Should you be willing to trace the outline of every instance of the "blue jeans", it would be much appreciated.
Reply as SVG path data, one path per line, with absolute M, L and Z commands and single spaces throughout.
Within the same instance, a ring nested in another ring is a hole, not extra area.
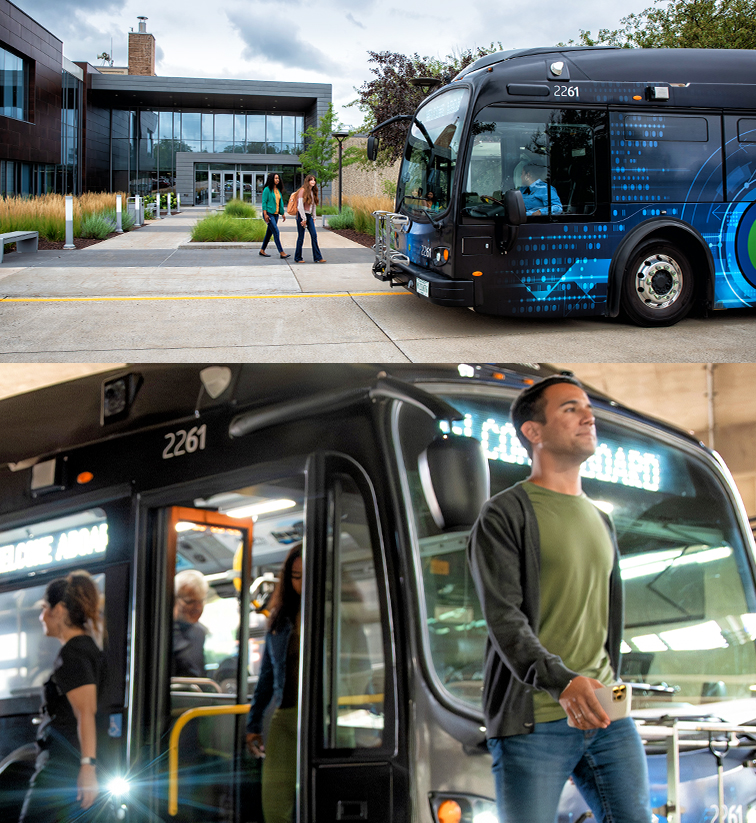
M 649 783 L 644 749 L 632 719 L 626 718 L 612 722 L 608 728 L 585 731 L 569 727 L 566 719 L 536 724 L 532 734 L 488 739 L 488 747 L 493 757 L 493 767 L 500 823 L 554 823 L 562 791 L 567 780 L 571 777 L 599 823 L 651 823 Z
M 280 233 L 277 225 L 279 215 L 268 213 L 268 217 L 267 228 L 262 245 L 262 251 L 266 249 L 271 237 L 273 238 L 277 249 L 279 253 L 283 253 L 283 249 L 280 240 Z
M 312 246 L 314 260 L 317 262 L 322 259 L 322 255 L 318 245 L 316 232 L 314 222 L 312 215 L 308 213 L 306 216 L 307 229 L 310 235 Z M 298 235 L 294 259 L 298 262 L 303 259 L 303 246 L 305 229 L 301 224 L 301 218 L 298 213 L 296 217 Z

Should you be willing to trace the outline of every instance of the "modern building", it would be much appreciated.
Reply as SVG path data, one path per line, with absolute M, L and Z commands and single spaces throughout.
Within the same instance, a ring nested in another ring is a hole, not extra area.
M 159 77 L 155 75 L 155 38 L 146 29 L 147 18 L 139 17 L 138 31 L 129 33 L 129 67 L 94 66 L 87 62 L 72 63 L 63 56 L 63 42 L 7 0 L 0 0 L 0 194 L 79 193 L 86 191 L 126 191 L 143 194 L 165 191 L 180 192 L 183 204 L 220 204 L 233 194 L 250 200 L 259 198 L 267 172 L 278 171 L 288 192 L 301 182 L 299 157 L 305 129 L 317 123 L 331 102 L 331 84 L 296 83 L 200 78 Z

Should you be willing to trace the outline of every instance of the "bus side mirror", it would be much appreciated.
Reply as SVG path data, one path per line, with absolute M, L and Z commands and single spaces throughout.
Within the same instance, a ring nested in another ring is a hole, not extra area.
M 476 439 L 459 435 L 438 435 L 418 457 L 418 466 L 422 488 L 432 516 L 437 526 L 443 530 L 471 527 L 477 519 L 483 505 L 490 496 L 490 478 L 488 462 L 481 443 Z
M 509 189 L 505 195 L 505 201 L 507 220 L 510 225 L 514 226 L 518 226 L 526 222 L 526 212 L 522 192 L 518 189 Z
M 377 160 L 378 153 L 379 147 L 379 140 L 377 136 L 370 134 L 367 140 L 367 159 L 373 162 Z

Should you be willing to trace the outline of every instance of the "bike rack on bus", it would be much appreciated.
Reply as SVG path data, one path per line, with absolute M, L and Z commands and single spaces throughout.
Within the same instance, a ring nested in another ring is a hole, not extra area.
M 393 233 L 402 229 L 410 223 L 410 218 L 405 215 L 380 210 L 372 213 L 376 221 L 375 240 L 375 261 L 373 265 L 373 274 L 377 279 L 386 281 L 391 279 L 391 262 L 410 264 L 409 258 L 398 250 L 392 247 Z
M 636 719 L 636 725 L 644 743 L 653 740 L 665 742 L 667 766 L 667 801 L 665 806 L 654 811 L 667 818 L 667 823 L 681 823 L 682 816 L 680 784 L 680 757 L 683 750 L 709 748 L 717 762 L 717 781 L 719 805 L 721 811 L 724 794 L 724 776 L 722 760 L 728 750 L 736 748 L 756 748 L 756 726 L 735 725 L 722 722 L 688 721 L 671 718 L 669 720 L 655 721 L 647 725 L 645 721 Z M 741 740 L 737 735 L 749 735 L 752 739 L 748 741 Z M 716 749 L 715 734 L 721 743 L 721 747 Z

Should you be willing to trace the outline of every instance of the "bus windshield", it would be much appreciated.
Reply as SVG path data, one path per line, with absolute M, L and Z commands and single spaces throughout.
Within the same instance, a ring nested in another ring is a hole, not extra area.
M 650 426 L 626 423 L 621 417 L 596 411 L 599 449 L 583 468 L 583 490 L 598 506 L 611 514 L 617 530 L 625 592 L 625 619 L 621 679 L 634 683 L 633 708 L 686 713 L 688 707 L 752 697 L 756 682 L 756 598 L 745 544 L 724 481 L 710 462 L 680 441 L 655 432 Z M 438 687 L 458 701 L 480 708 L 486 628 L 466 560 L 466 531 L 441 532 L 436 526 L 423 497 L 416 458 L 435 433 L 421 413 L 404 405 L 397 419 L 399 441 L 407 477 L 408 508 L 414 515 L 417 540 L 416 563 L 424 609 L 426 654 Z M 528 457 L 509 421 L 509 402 L 485 389 L 471 393 L 446 390 L 443 396 L 466 416 L 453 431 L 481 440 L 489 457 L 492 495 L 525 478 L 529 474 Z
M 469 91 L 465 88 L 456 88 L 434 98 L 418 110 L 411 127 L 400 172 L 397 196 L 397 202 L 403 205 L 403 210 L 413 215 L 446 210 L 449 206 L 461 135 L 469 98 Z

